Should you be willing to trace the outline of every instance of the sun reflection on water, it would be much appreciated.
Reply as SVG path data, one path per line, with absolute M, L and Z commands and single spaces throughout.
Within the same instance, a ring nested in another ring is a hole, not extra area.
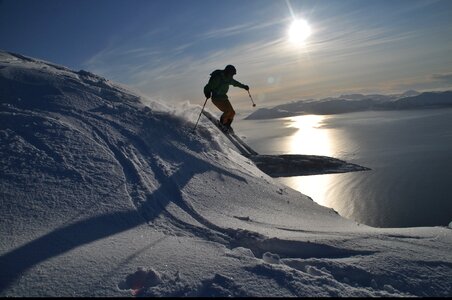
M 312 200 L 319 204 L 323 206 L 331 207 L 330 202 L 332 201 L 328 201 L 328 188 L 331 183 L 331 175 L 313 175 L 309 176 L 301 176 L 282 178 L 278 179 L 286 185 L 312 198 Z
M 288 139 L 285 148 L 291 154 L 303 154 L 320 155 L 331 156 L 333 151 L 332 146 L 332 142 L 330 136 L 330 130 L 322 128 L 321 127 L 326 116 L 314 115 L 303 115 L 294 117 L 287 118 L 286 126 L 290 128 L 294 128 L 298 129 L 293 136 Z
M 294 117 L 286 118 L 285 126 L 289 128 L 294 128 L 298 129 L 294 134 L 284 141 L 286 144 L 284 146 L 288 154 L 302 154 L 328 156 L 334 157 L 335 147 L 333 129 L 321 128 L 327 117 L 318 115 L 303 115 Z M 317 175 L 313 176 L 301 176 L 280 178 L 280 181 L 310 197 L 317 203 L 321 205 L 330 207 L 327 197 L 329 186 L 332 182 L 332 175 Z

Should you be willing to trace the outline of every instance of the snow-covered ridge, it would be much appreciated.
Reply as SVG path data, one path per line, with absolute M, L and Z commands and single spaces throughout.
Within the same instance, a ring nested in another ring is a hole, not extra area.
M 425 92 L 421 93 L 410 90 L 402 94 L 386 95 L 373 94 L 369 95 L 355 94 L 345 95 L 335 98 L 328 98 L 317 100 L 312 99 L 296 101 L 269 108 L 262 108 L 249 115 L 244 119 L 266 119 L 286 117 L 307 114 L 317 114 L 321 115 L 328 114 L 335 114 L 364 111 L 373 110 L 393 110 L 418 109 L 448 107 L 452 107 L 452 91 L 436 92 Z
M 0 51 L 0 296 L 291 296 L 451 296 L 452 257 L 452 231 L 446 227 L 393 229 L 372 228 L 344 219 L 332 210 L 315 204 L 311 199 L 278 183 L 257 169 L 253 163 L 237 153 L 206 119 L 201 121 L 196 134 L 190 133 L 201 107 L 186 104 L 183 108 L 171 108 L 143 97 L 103 78 L 85 71 L 76 71 L 19 55 Z

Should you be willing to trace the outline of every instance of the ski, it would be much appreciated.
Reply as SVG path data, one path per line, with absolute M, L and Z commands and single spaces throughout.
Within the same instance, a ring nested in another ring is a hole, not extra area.
M 240 153 L 246 157 L 251 157 L 249 156 L 257 155 L 257 152 L 256 152 L 247 145 L 231 130 L 228 132 L 223 131 L 223 127 L 220 123 L 218 119 L 208 112 L 204 110 L 202 113 L 221 131 L 231 142 L 237 149 Z
M 234 133 L 236 132 L 232 132 L 231 135 L 246 149 L 247 149 L 248 152 L 252 155 L 260 155 L 255 151 L 239 137 Z

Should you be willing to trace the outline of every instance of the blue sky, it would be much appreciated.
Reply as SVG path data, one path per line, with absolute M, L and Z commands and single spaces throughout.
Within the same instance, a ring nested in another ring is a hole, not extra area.
M 204 103 L 202 89 L 213 70 L 232 64 L 236 66 L 238 73 L 235 78 L 248 85 L 258 107 L 275 105 L 299 99 L 316 98 L 352 93 L 391 93 L 414 89 L 420 90 L 451 89 L 452 82 L 452 1 L 426 0 L 245 0 L 23 0 L 0 0 L 0 49 L 43 59 L 75 69 L 84 69 L 128 85 L 155 99 L 178 103 L 188 100 L 192 103 Z M 288 28 L 295 18 L 302 18 L 310 24 L 312 34 L 301 46 L 288 41 Z M 249 95 L 243 90 L 231 87 L 229 95 L 235 107 L 250 109 Z

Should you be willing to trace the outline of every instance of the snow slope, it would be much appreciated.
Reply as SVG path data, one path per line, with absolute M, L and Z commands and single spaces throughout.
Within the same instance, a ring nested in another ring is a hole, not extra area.
M 201 107 L 187 104 L 174 108 L 147 99 L 105 79 L 85 71 L 76 72 L 45 62 L 2 51 L 0 55 L 0 196 L 0 296 L 317 296 L 452 296 L 452 230 L 447 227 L 391 229 L 372 228 L 344 219 L 332 210 L 318 205 L 309 198 L 277 182 L 262 172 L 249 160 L 238 154 L 225 138 L 220 135 L 209 121 L 202 119 L 196 134 L 190 133 Z

